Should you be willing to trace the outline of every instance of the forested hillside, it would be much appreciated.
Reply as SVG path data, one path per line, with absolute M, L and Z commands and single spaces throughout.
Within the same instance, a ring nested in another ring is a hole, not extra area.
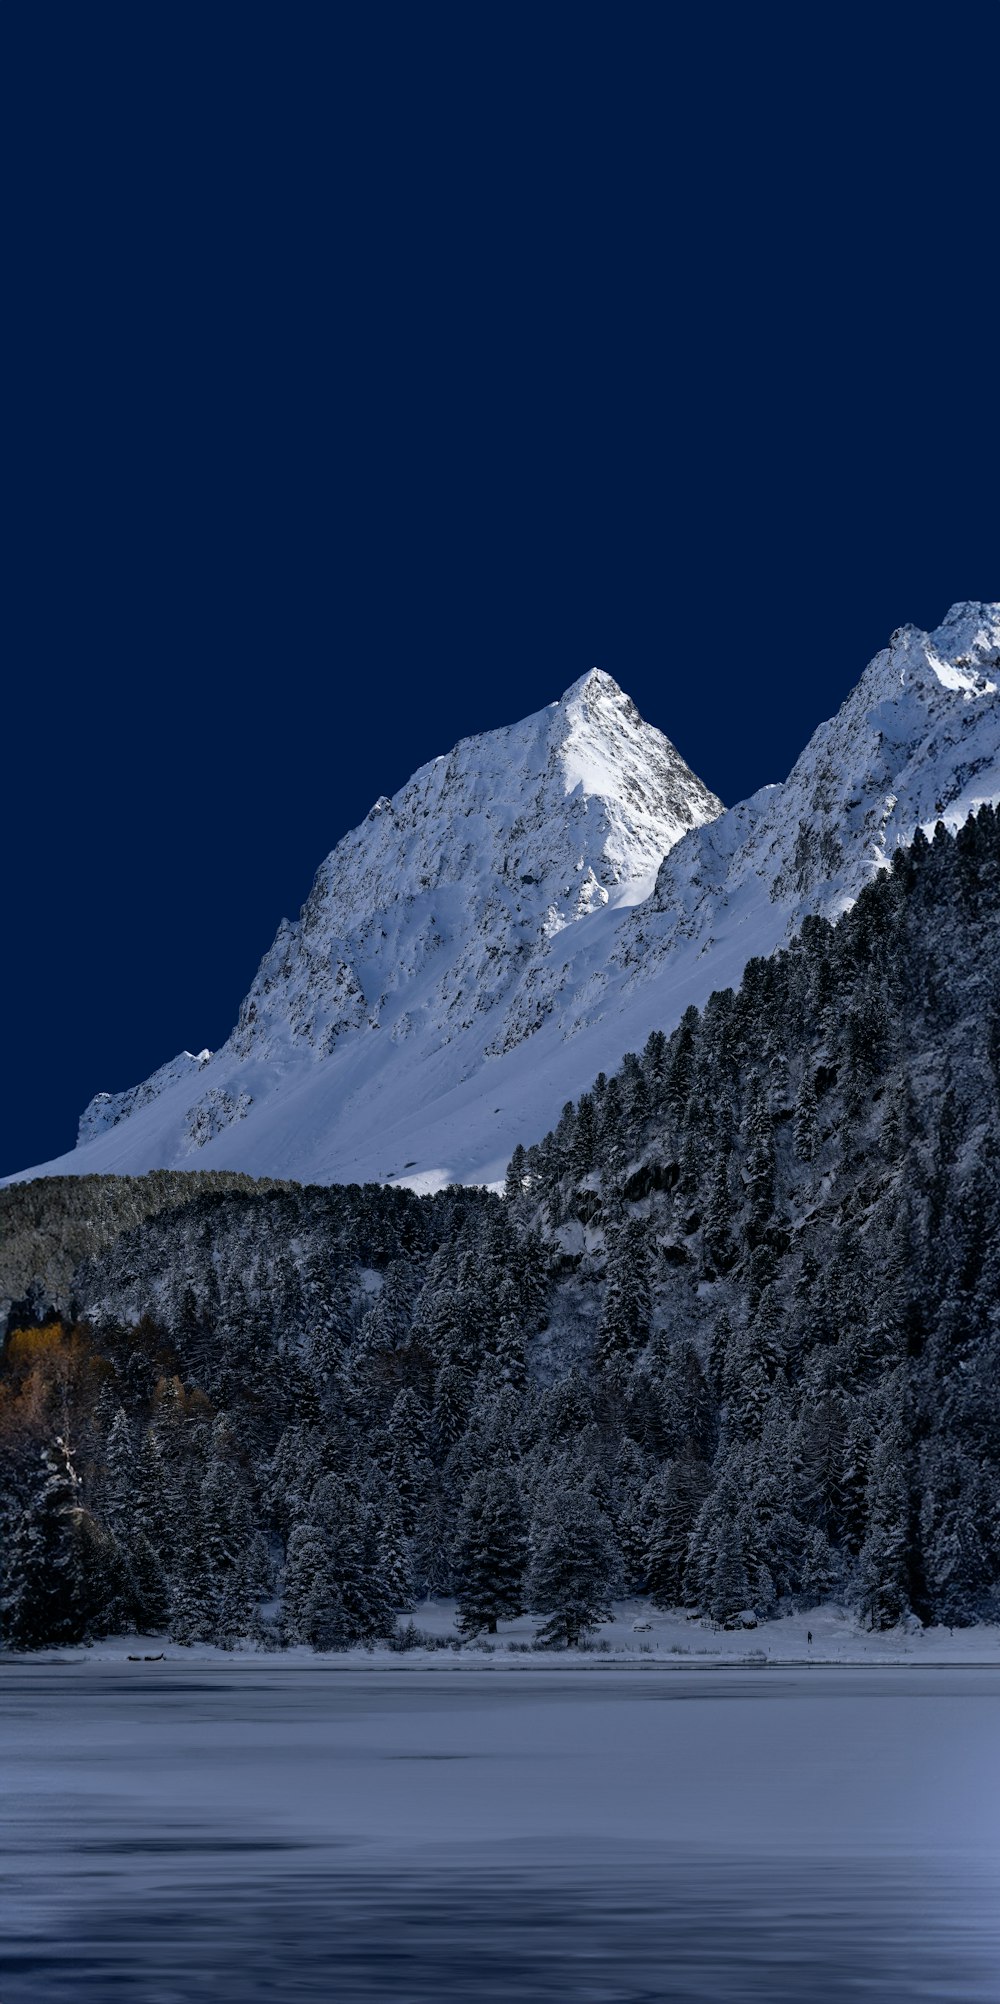
M 45 1305 L 65 1311 L 70 1300 L 75 1272 L 83 1260 L 107 1246 L 130 1227 L 159 1212 L 189 1203 L 196 1193 L 230 1190 L 259 1191 L 272 1185 L 239 1173 L 223 1171 L 195 1172 L 155 1171 L 143 1176 L 91 1176 L 40 1180 L 0 1188 L 0 1316 L 16 1321 L 28 1309 Z
M 396 1614 L 428 1593 L 456 1591 L 470 1634 L 528 1606 L 547 1616 L 546 1639 L 575 1641 L 618 1588 L 699 1609 L 714 1621 L 840 1596 L 876 1627 L 905 1616 L 964 1623 L 996 1614 L 1000 1576 L 1000 956 L 1000 821 L 986 808 L 954 837 L 917 838 L 836 925 L 809 918 L 791 948 L 749 965 L 739 991 L 720 993 L 566 1109 L 554 1134 L 512 1161 L 504 1200 L 467 1188 L 428 1198 L 376 1187 L 205 1190 L 86 1248 L 62 1293 L 39 1271 L 17 1291 L 39 1312 L 55 1299 L 64 1315 L 8 1334 L 0 1414 L 8 1479 L 4 1636 L 21 1647 L 131 1626 L 229 1642 L 263 1632 L 260 1604 L 280 1592 L 276 1637 L 328 1646 L 393 1633 Z

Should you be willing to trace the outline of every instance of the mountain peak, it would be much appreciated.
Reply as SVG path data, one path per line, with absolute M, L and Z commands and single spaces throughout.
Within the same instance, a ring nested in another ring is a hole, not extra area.
M 560 1106 L 711 992 L 739 979 L 749 956 L 770 954 L 811 912 L 837 918 L 916 827 L 957 826 L 983 802 L 1000 799 L 1000 605 L 960 601 L 932 633 L 901 626 L 867 668 L 837 716 L 818 728 L 786 780 L 726 812 L 608 674 L 591 668 L 555 703 L 513 725 L 462 740 L 449 754 L 425 763 L 390 801 L 383 797 L 324 861 L 299 918 L 278 928 L 227 1042 L 214 1056 L 182 1054 L 138 1089 L 98 1099 L 87 1112 L 76 1152 L 44 1167 L 51 1173 L 207 1166 L 321 1182 L 406 1179 L 427 1190 L 453 1180 L 488 1181 L 500 1176 L 516 1140 L 531 1141 L 557 1119 Z
M 939 819 L 954 831 L 985 803 L 996 804 L 1000 793 L 1000 604 L 960 601 L 931 633 L 908 623 L 892 632 L 888 645 L 875 655 L 835 716 L 818 727 L 783 784 L 761 791 L 664 859 L 652 902 L 669 916 L 668 937 L 680 914 L 686 926 L 696 905 L 706 911 L 723 882 L 730 909 L 741 899 L 748 909 L 766 885 L 772 929 L 758 933 L 767 952 L 796 929 L 806 912 L 838 917 L 876 870 L 887 867 L 895 850 L 910 843 L 918 825 L 930 834 Z
M 664 855 L 683 831 L 715 817 L 722 805 L 695 776 L 667 737 L 643 720 L 634 702 L 610 675 L 595 667 L 571 685 L 551 711 L 556 754 L 567 796 L 602 802 L 618 834 L 625 835 L 621 877 L 642 876 L 657 848 Z M 649 856 L 637 873 L 630 859 L 645 829 Z M 663 825 L 663 810 L 667 811 L 671 826 Z
M 631 701 L 613 677 L 595 665 L 581 676 L 564 692 L 557 707 L 569 708 L 586 696 L 604 696 L 624 702 L 634 709 Z
M 323 862 L 297 921 L 280 925 L 224 1046 L 204 1067 L 183 1057 L 141 1088 L 103 1099 L 88 1110 L 81 1139 L 117 1168 L 214 1161 L 263 1149 L 281 1173 L 336 1178 L 343 1155 L 371 1145 L 385 1119 L 397 1122 L 402 1098 L 415 1118 L 462 1082 L 480 1078 L 483 1093 L 493 1090 L 483 1067 L 523 1047 L 556 1012 L 567 958 L 583 940 L 599 966 L 620 912 L 647 897 L 664 854 L 683 836 L 721 812 L 721 804 L 610 676 L 595 666 L 577 680 L 557 703 L 515 724 L 461 740 L 449 754 L 430 760 L 390 800 L 382 796 Z M 384 1174 L 398 1173 L 398 1166 L 387 1143 Z
M 1000 647 L 1000 602 L 960 601 L 952 605 L 940 626 L 929 635 L 933 642 L 955 648 L 994 652 Z
M 663 856 L 682 834 L 721 811 L 721 803 L 698 780 L 663 734 L 647 723 L 612 678 L 593 668 L 556 704 L 511 726 L 462 740 L 449 755 L 432 760 L 340 842 L 321 867 L 298 922 L 279 934 L 243 1005 L 228 1048 L 238 1057 L 284 1058 L 291 1049 L 328 1057 L 353 1035 L 379 1028 L 423 1058 L 459 1036 L 470 1040 L 469 1063 L 511 1048 L 538 1027 L 539 955 L 546 961 L 557 936 L 604 910 L 635 904 L 648 894 Z
M 844 715 L 878 714 L 878 725 L 884 729 L 888 720 L 883 707 L 890 704 L 896 714 L 888 727 L 913 729 L 911 714 L 914 702 L 923 709 L 938 702 L 942 690 L 973 700 L 996 691 L 1000 666 L 1000 603 L 962 601 L 952 605 L 941 624 L 929 632 L 909 622 L 893 630 L 887 646 L 875 655 L 844 705 Z

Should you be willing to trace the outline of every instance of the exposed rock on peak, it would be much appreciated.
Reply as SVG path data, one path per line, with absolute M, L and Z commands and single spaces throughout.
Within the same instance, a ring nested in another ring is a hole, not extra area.
M 77 1140 L 78 1148 L 126 1120 L 134 1113 L 158 1098 L 165 1090 L 178 1083 L 185 1084 L 199 1073 L 213 1054 L 206 1049 L 196 1054 L 184 1050 L 144 1081 L 134 1087 L 118 1093 L 104 1091 L 96 1093 L 80 1116 Z
M 252 1141 L 279 1153 L 285 1174 L 335 1179 L 350 1124 L 359 1121 L 371 1136 L 398 1095 L 435 1098 L 479 1074 L 495 1059 L 527 1042 L 550 1017 L 567 940 L 599 930 L 602 956 L 620 911 L 648 896 L 664 853 L 684 834 L 721 812 L 721 803 L 693 774 L 668 739 L 645 721 L 613 678 L 595 667 L 571 685 L 559 701 L 514 725 L 468 738 L 420 768 L 393 798 L 382 796 L 323 862 L 297 921 L 283 921 L 239 1012 L 238 1022 L 196 1098 L 187 1090 L 188 1060 L 183 1056 L 129 1093 L 100 1097 L 84 1115 L 79 1145 L 102 1142 L 107 1166 L 144 1166 L 244 1154 Z M 78 1149 L 69 1166 L 88 1167 Z M 384 1173 L 398 1167 L 389 1150 Z
M 281 925 L 224 1047 L 209 1060 L 184 1054 L 131 1093 L 99 1097 L 85 1113 L 79 1147 L 47 1171 L 130 1171 L 192 1164 L 318 1181 L 409 1180 L 421 1188 L 499 1177 L 515 1143 L 535 1139 L 556 1122 L 562 1104 L 713 990 L 737 982 L 750 955 L 771 953 L 812 911 L 836 917 L 918 826 L 959 825 L 980 802 L 1000 800 L 1000 605 L 958 603 L 931 634 L 904 625 L 870 664 L 836 717 L 818 728 L 788 778 L 726 812 L 608 674 L 593 668 L 546 709 L 510 727 L 470 738 L 423 766 L 391 800 L 383 796 L 322 864 L 299 919 Z

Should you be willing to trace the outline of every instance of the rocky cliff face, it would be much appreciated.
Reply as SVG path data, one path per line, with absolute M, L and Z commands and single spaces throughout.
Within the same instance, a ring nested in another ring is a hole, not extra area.
M 77 1149 L 83 1147 L 157 1099 L 174 1084 L 190 1084 L 213 1054 L 207 1048 L 196 1055 L 184 1050 L 139 1085 L 117 1093 L 98 1092 L 83 1111 L 78 1124 Z
M 835 917 L 852 903 L 865 882 L 920 825 L 929 835 L 939 818 L 954 831 L 979 804 L 1000 798 L 1000 604 L 959 603 L 933 633 L 902 626 L 870 664 L 836 717 L 819 727 L 783 785 L 766 787 L 695 834 L 661 865 L 651 898 L 622 929 L 607 972 L 609 981 L 626 968 L 638 986 L 685 957 L 695 942 L 703 952 L 739 930 L 749 941 L 741 962 L 790 936 L 809 912 Z
M 980 802 L 1000 800 L 1000 606 L 961 603 L 932 634 L 904 626 L 870 665 L 837 716 L 817 731 L 787 779 L 726 812 L 610 678 L 594 670 L 546 710 L 509 728 L 467 740 L 421 769 L 392 800 L 382 799 L 324 862 L 298 921 L 280 927 L 225 1046 L 209 1060 L 182 1055 L 138 1089 L 91 1103 L 76 1150 L 40 1173 L 135 1172 L 154 1167 L 199 1166 L 319 1181 L 406 1180 L 421 1188 L 499 1177 L 515 1143 L 535 1139 L 554 1123 L 562 1104 L 713 990 L 737 981 L 750 955 L 771 952 L 812 911 L 835 917 L 918 826 L 959 825 Z
M 358 1144 L 392 1129 L 401 1106 L 418 1110 L 481 1075 L 490 1096 L 489 1066 L 528 1041 L 554 1013 L 569 941 L 585 934 L 609 940 L 623 912 L 649 895 L 663 857 L 676 841 L 723 810 L 662 733 L 646 723 L 612 678 L 595 669 L 571 687 L 559 702 L 511 727 L 472 738 L 422 768 L 392 800 L 383 797 L 323 862 L 299 919 L 282 924 L 221 1051 L 174 1059 L 138 1088 L 96 1096 L 81 1119 L 77 1151 L 64 1162 L 72 1170 L 219 1163 L 249 1150 L 255 1168 L 277 1148 L 287 1174 L 320 1179 L 402 1172 L 415 1166 L 411 1148 L 395 1149 L 374 1170 L 357 1156 Z M 433 1182 L 451 1171 L 434 1164 Z
M 322 865 L 298 922 L 283 925 L 244 1003 L 226 1051 L 238 1058 L 282 1058 L 295 1050 L 328 1057 L 345 1038 L 385 1031 L 399 1045 L 428 1038 L 437 1046 L 480 1028 L 486 1056 L 511 1048 L 538 1027 L 537 972 L 558 936 L 603 911 L 633 905 L 649 893 L 664 854 L 683 834 L 721 813 L 721 802 L 702 785 L 663 735 L 645 723 L 612 678 L 593 669 L 549 709 L 507 729 L 474 737 L 419 770 L 394 799 L 379 799 L 362 825 L 344 838 Z

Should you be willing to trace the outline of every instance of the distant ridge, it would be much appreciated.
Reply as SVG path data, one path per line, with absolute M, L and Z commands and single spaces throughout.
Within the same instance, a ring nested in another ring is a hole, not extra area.
M 980 803 L 1000 801 L 1000 604 L 959 602 L 932 634 L 906 625 L 874 659 L 836 717 L 818 729 L 787 780 L 726 811 L 610 677 L 593 669 L 548 708 L 511 727 L 470 738 L 420 769 L 392 800 L 383 797 L 325 860 L 298 921 L 281 925 L 224 1046 L 213 1055 L 182 1053 L 136 1089 L 96 1097 L 83 1115 L 77 1149 L 24 1175 L 140 1172 L 153 1168 L 223 1168 L 316 1182 L 404 1180 L 419 1189 L 500 1178 L 515 1143 L 536 1140 L 557 1118 L 561 1105 L 715 989 L 738 980 L 749 957 L 770 952 L 813 911 L 836 917 L 919 826 L 959 826 Z

